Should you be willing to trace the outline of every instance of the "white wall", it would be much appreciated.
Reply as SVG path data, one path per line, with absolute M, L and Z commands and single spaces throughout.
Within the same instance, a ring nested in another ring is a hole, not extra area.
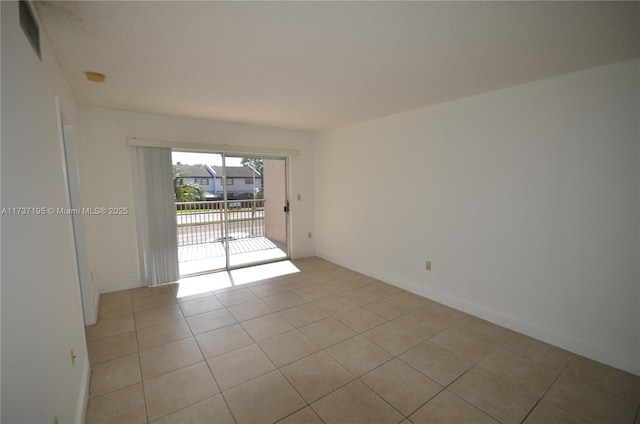
M 126 143 L 127 136 L 150 139 L 260 147 L 298 149 L 302 154 L 291 159 L 291 185 L 293 193 L 302 193 L 302 201 L 292 206 L 292 229 L 293 233 L 292 254 L 294 258 L 307 256 L 315 254 L 313 240 L 307 239 L 306 234 L 314 229 L 314 164 L 312 135 L 308 133 L 256 126 L 132 112 L 102 108 L 82 107 L 80 111 L 84 146 L 80 157 L 81 169 L 86 176 L 83 195 L 86 206 L 95 207 L 123 206 L 133 211 L 132 175 L 129 148 Z M 126 216 L 102 217 L 86 217 L 88 238 L 94 269 L 94 277 L 103 293 L 139 286 L 140 280 L 135 220 L 133 212 Z
M 587 70 L 378 119 L 316 135 L 316 247 L 318 255 L 498 323 L 628 371 L 639 373 L 639 235 L 639 63 L 632 61 Z M 433 271 L 425 271 L 425 259 L 433 262 Z M 411 186 L 398 185 L 396 181 L 414 181 Z
M 69 217 L 61 215 L 29 216 L 14 216 L 2 215 L 2 303 L 1 307 L 2 369 L 2 423 L 51 423 L 56 416 L 60 422 L 80 422 L 83 416 L 89 373 L 81 309 L 73 266 Z M 59 137 L 53 95 L 60 95 L 64 114 L 75 124 L 75 106 L 69 89 L 61 74 L 43 33 L 41 33 L 42 61 L 38 59 L 19 26 L 18 2 L 2 2 L 1 6 L 2 112 L 1 138 L 2 208 L 26 206 L 62 207 L 66 205 Z M 74 366 L 71 362 L 71 348 L 77 356 Z

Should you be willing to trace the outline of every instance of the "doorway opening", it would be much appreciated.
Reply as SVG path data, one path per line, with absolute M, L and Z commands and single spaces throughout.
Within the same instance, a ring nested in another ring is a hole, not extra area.
M 221 153 L 194 153 L 174 150 L 172 154 L 176 215 L 179 267 L 181 277 L 237 268 L 289 259 L 287 179 L 287 159 L 283 157 L 244 156 Z

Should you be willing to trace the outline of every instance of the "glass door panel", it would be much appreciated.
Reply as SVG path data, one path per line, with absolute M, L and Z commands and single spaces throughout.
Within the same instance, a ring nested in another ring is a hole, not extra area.
M 227 211 L 229 266 L 233 268 L 254 264 L 270 262 L 288 258 L 287 235 L 287 194 L 286 158 L 238 157 L 227 156 L 228 162 L 233 159 L 240 160 L 241 167 L 226 166 Z
M 173 152 L 174 193 L 176 204 L 176 215 L 179 269 L 181 276 L 191 275 L 226 269 L 227 265 L 225 246 L 223 242 L 225 229 L 224 224 L 224 203 L 221 172 L 223 163 L 221 154 Z

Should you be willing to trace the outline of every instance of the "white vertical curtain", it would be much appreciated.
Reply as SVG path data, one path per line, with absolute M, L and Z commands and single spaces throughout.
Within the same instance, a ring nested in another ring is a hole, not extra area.
M 176 226 L 176 213 L 174 197 L 173 175 L 171 157 L 171 149 L 167 148 L 145 147 L 133 147 L 134 187 L 140 263 L 142 283 L 150 286 L 177 281 L 179 277 Z

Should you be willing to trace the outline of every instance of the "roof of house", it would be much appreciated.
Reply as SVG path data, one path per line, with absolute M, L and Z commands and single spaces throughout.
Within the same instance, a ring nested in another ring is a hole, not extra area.
M 226 176 L 232 178 L 252 178 L 254 174 L 254 171 L 248 167 L 240 166 L 235 167 L 227 166 L 226 169 Z M 213 169 L 217 176 L 223 176 L 223 171 L 222 166 L 212 166 Z M 255 177 L 260 179 L 260 173 L 255 172 Z
M 210 178 L 216 176 L 208 170 L 206 165 L 185 165 L 181 164 L 179 165 L 173 165 L 173 170 L 174 176 L 178 169 L 183 173 L 185 177 L 196 178 Z
M 174 176 L 178 169 L 188 178 L 202 178 L 221 177 L 223 174 L 223 166 L 191 165 L 179 164 L 181 165 L 173 165 Z M 254 174 L 254 171 L 248 167 L 240 166 L 226 166 L 226 176 L 230 178 L 252 178 Z M 259 178 L 262 176 L 257 172 L 255 172 L 255 178 Z

